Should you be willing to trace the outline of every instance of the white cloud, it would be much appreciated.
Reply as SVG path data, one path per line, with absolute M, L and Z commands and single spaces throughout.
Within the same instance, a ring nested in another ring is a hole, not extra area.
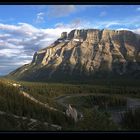
M 64 25 L 61 21 L 60 23 L 56 23 L 55 26 L 57 28 L 63 28 Z
M 120 23 L 116 21 L 111 21 L 113 22 L 106 23 L 105 27 L 108 28 L 113 25 L 113 26 L 116 25 L 122 25 Z
M 44 22 L 45 18 L 44 20 L 45 16 L 45 13 L 41 12 L 37 14 L 36 19 L 36 23 L 40 23 Z
M 71 26 L 66 25 L 63 29 L 63 26 L 61 29 L 60 27 L 41 29 L 43 28 L 37 28 L 29 24 L 25 23 L 18 23 L 17 25 L 1 24 L 0 25 L 0 66 L 4 68 L 0 69 L 1 73 L 3 72 L 5 74 L 26 63 L 27 63 L 31 62 L 34 52 L 39 50 L 39 49 L 47 47 L 52 43 L 58 38 L 59 38 L 62 32 L 65 31 L 69 32 L 72 30 Z
M 119 28 L 115 30 L 124 30 L 131 31 L 135 33 L 140 35 L 140 28 L 136 29 L 123 28 Z
M 7 48 L 9 49 L 5 48 L 7 49 L 0 49 L 0 56 L 9 57 L 13 57 L 18 55 L 22 52 L 18 49 L 11 49 Z
M 110 28 L 117 25 L 117 26 L 122 24 L 120 23 L 122 22 L 113 20 L 111 21 L 112 20 L 108 21 L 95 21 L 97 20 L 89 22 L 83 21 L 81 25 L 83 25 L 85 29 L 86 28 L 90 28 L 99 29 Z
M 127 28 L 119 28 L 115 30 L 125 30 L 134 31 Z
M 138 34 L 140 34 L 140 28 L 136 28 L 138 29 L 133 29 L 132 31 Z
M 76 6 L 74 5 L 53 5 L 49 6 L 48 18 L 49 17 L 62 17 L 67 16 L 72 13 L 76 11 Z
M 105 7 L 103 8 L 108 7 L 110 6 L 106 5 L 51 5 L 49 6 L 48 7 L 48 12 L 47 14 L 49 18 L 53 18 L 56 17 L 54 18 L 58 17 L 56 18 L 63 17 L 64 17 L 76 12 L 81 12 L 81 10 L 86 10 L 88 8 L 100 8 Z
M 140 7 L 139 6 L 136 10 L 136 11 L 140 11 Z
M 103 20 L 105 21 L 101 20 L 97 20 L 95 19 L 94 21 L 94 18 L 91 22 L 90 20 L 90 27 L 94 28 L 98 28 L 100 29 L 105 28 L 109 28 L 113 29 L 111 28 L 115 29 L 120 28 L 125 28 L 132 29 L 139 28 L 140 26 L 140 22 L 139 22 L 140 20 L 140 16 L 133 16 L 135 17 L 131 17 L 118 20 Z
M 37 29 L 31 25 L 30 25 L 26 23 L 18 23 L 18 25 L 14 25 L 4 24 L 0 24 L 0 30 L 6 32 L 6 33 L 19 36 L 19 35 L 22 36 L 20 35 L 25 36 L 30 36 L 31 34 L 31 36 L 39 30 Z
M 91 22 L 78 18 L 73 20 L 68 24 L 63 24 L 62 22 L 55 24 L 55 27 L 64 30 L 62 29 L 67 29 L 67 32 L 71 31 L 73 29 L 85 29 L 93 27 L 94 24 L 91 24 Z
M 85 20 L 79 18 L 75 19 L 68 24 L 64 24 L 63 22 L 56 23 L 55 27 L 53 28 L 47 28 L 45 29 L 41 28 L 37 28 L 27 23 L 19 23 L 16 25 L 4 24 L 0 23 L 0 65 L 2 68 L 1 70 L 0 68 L 0 72 L 5 74 L 26 63 L 27 63 L 31 62 L 34 52 L 39 50 L 48 46 L 52 43 L 58 38 L 60 37 L 61 33 L 65 31 L 69 32 L 74 29 L 80 29 L 97 28 L 95 29 L 110 28 L 115 26 L 119 29 L 126 29 L 127 26 L 127 30 L 131 30 L 129 28 L 130 25 L 136 25 L 137 23 L 137 28 L 133 29 L 132 31 L 136 33 L 140 34 L 140 22 L 139 24 L 140 17 L 136 17 L 120 20 L 114 20 L 98 21 L 93 19 L 93 21 L 89 21 Z

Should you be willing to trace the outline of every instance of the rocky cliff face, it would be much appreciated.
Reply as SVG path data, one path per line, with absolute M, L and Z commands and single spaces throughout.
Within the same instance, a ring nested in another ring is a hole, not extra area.
M 105 30 L 89 29 L 87 30 L 72 30 L 67 36 L 66 32 L 62 33 L 61 37 L 57 40 L 51 45 L 44 49 L 40 50 L 34 54 L 32 62 L 20 68 L 9 74 L 9 76 L 22 80 L 36 80 L 38 79 L 43 80 L 59 78 L 68 78 L 85 77 L 83 76 L 89 77 L 93 77 L 101 73 L 105 73 L 113 75 L 125 75 L 134 73 L 140 71 L 140 36 L 130 31 L 122 30 L 119 31 L 115 30 Z

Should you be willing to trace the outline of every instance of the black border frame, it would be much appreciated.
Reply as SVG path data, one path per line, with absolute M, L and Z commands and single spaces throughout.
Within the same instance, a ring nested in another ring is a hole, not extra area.
M 57 136 L 66 136 L 67 138 L 71 138 L 71 136 L 74 136 L 76 139 L 76 136 L 80 136 L 87 139 L 87 136 L 101 137 L 107 136 L 108 137 L 112 136 L 113 139 L 118 137 L 119 136 L 123 137 L 123 136 L 127 137 L 132 138 L 135 136 L 140 136 L 140 131 L 53 131 L 55 132 L 49 131 L 31 131 L 33 132 L 27 131 L 0 131 L 0 137 L 7 136 L 9 137 L 9 135 L 11 140 L 11 136 L 19 136 L 22 138 L 25 138 L 20 136 L 26 136 L 35 136 L 35 137 L 40 139 L 40 136 L 56 136 L 56 138 L 60 138 Z M 120 1 L 115 0 L 111 1 L 107 0 L 108 1 L 102 0 L 95 0 L 93 1 L 89 0 L 85 0 L 86 2 L 78 0 L 65 1 L 61 0 L 62 1 L 48 0 L 37 0 L 39 1 L 31 0 L 8 0 L 10 1 L 5 0 L 1 0 L 0 2 L 0 6 L 5 5 L 140 5 L 140 1 L 136 0 L 126 0 L 128 1 L 123 0 L 119 2 Z

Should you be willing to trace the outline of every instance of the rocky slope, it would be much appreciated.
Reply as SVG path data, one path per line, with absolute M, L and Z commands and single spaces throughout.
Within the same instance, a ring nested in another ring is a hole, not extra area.
M 56 40 L 53 44 L 39 51 L 34 54 L 32 62 L 23 66 L 9 74 L 8 77 L 21 80 L 38 80 L 61 79 L 79 79 L 87 77 L 88 78 L 92 78 L 100 76 L 105 76 L 109 75 L 116 76 L 132 75 L 133 73 L 136 77 L 140 72 L 140 35 L 134 33 L 130 31 L 124 30 L 109 30 L 105 29 L 103 30 L 91 29 L 86 30 L 73 30 L 68 34 L 65 32 L 62 33 L 60 38 Z

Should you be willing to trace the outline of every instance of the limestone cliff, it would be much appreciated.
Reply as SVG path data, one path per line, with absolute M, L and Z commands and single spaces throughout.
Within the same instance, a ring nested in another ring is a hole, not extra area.
M 124 75 L 134 73 L 135 71 L 140 72 L 140 35 L 134 33 L 130 31 L 124 30 L 111 30 L 103 29 L 105 30 L 90 29 L 85 30 L 72 30 L 68 35 L 66 32 L 62 33 L 61 37 L 52 44 L 44 49 L 40 50 L 34 54 L 33 59 L 31 63 L 20 68 L 9 74 L 9 77 L 11 77 L 22 80 L 36 80 L 38 79 L 43 80 L 59 78 L 65 77 L 73 78 L 86 76 L 87 77 L 96 76 L 96 74 L 102 72 L 114 75 Z

